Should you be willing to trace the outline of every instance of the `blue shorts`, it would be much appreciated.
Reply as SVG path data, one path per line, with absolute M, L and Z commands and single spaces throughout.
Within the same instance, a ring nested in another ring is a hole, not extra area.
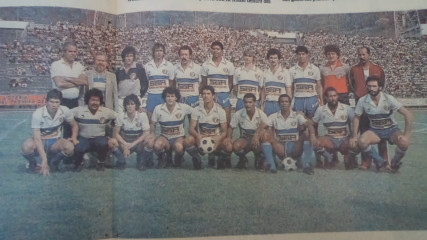
M 162 99 L 162 94 L 148 94 L 147 98 L 146 107 L 147 111 L 152 113 L 153 112 L 155 107 L 160 104 L 163 104 L 164 102 L 163 97 Z
M 400 131 L 399 127 L 397 125 L 386 129 L 379 129 L 369 128 L 369 130 L 370 130 L 376 134 L 381 140 L 388 140 L 390 144 L 392 142 L 390 141 L 392 136 L 395 132 Z
M 275 113 L 280 111 L 280 105 L 278 101 L 265 101 L 264 106 L 264 111 L 266 114 L 268 116 Z
M 230 98 L 230 94 L 226 92 L 221 92 L 216 94 L 216 102 L 224 108 L 228 108 L 231 107 Z
M 343 143 L 350 138 L 348 136 L 346 137 L 340 138 L 336 138 L 329 136 L 325 136 L 333 143 L 335 151 L 336 150 L 338 150 Z
M 186 104 L 194 108 L 195 107 L 199 106 L 199 96 L 190 96 L 186 97 L 181 97 L 180 101 L 178 102 Z
M 311 118 L 314 116 L 315 112 L 317 109 L 319 104 L 318 102 L 318 98 L 317 96 L 314 96 L 310 97 L 295 97 L 294 100 L 293 110 L 295 111 L 299 111 L 303 112 L 306 117 Z
M 244 103 L 243 99 L 237 99 L 236 108 L 235 106 L 235 111 L 237 111 L 244 108 Z M 259 107 L 259 102 L 258 99 L 256 102 L 256 106 Z
M 60 138 L 53 138 L 51 139 L 46 139 L 42 140 L 44 148 L 45 153 L 47 154 L 49 153 L 52 146 L 52 145 L 56 143 Z M 37 150 L 38 149 L 34 149 L 34 153 L 35 153 L 37 157 L 39 154 Z
M 281 142 L 282 146 L 283 145 L 286 156 L 289 157 L 295 158 L 299 156 L 293 156 L 293 151 L 294 153 L 293 149 L 295 144 L 295 142 L 291 141 L 289 142 Z

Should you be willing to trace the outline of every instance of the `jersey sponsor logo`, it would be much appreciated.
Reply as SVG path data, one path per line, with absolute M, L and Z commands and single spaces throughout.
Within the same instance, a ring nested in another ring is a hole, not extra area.
M 334 137 L 342 137 L 347 136 L 347 130 L 344 126 L 344 128 L 328 128 L 327 130 L 328 134 L 326 134 Z
M 166 69 L 163 69 L 162 72 L 163 74 L 167 74 L 168 73 Z
M 181 92 L 182 91 L 194 90 L 194 84 L 186 84 L 178 83 L 178 88 Z
M 257 88 L 256 87 L 246 86 L 239 86 L 239 89 L 242 94 L 247 93 L 256 93 Z
M 295 84 L 295 91 L 298 92 L 314 92 L 314 90 L 313 85 L 301 84 Z
M 280 95 L 281 93 L 281 88 L 270 87 L 266 87 L 265 90 L 267 94 L 269 94 Z
M 165 88 L 166 86 L 166 80 L 150 80 L 149 83 L 149 87 L 152 88 Z
M 217 128 L 212 128 L 200 127 L 200 131 L 201 135 L 205 135 L 204 136 L 208 135 L 212 136 L 210 135 L 216 135 L 217 133 Z
M 223 79 L 209 79 L 210 81 L 209 80 L 209 85 L 214 86 L 212 87 L 218 86 L 222 86 L 227 85 L 227 81 Z
M 371 121 L 372 127 L 377 128 L 388 128 L 392 126 L 393 124 L 392 120 L 389 118 L 385 118 L 387 119 L 372 119 Z
M 136 80 L 137 78 L 136 73 L 131 73 L 130 76 L 131 81 L 132 80 Z
M 296 134 L 282 134 L 284 135 L 279 135 L 277 136 L 280 143 L 281 142 L 290 142 L 297 141 L 298 139 L 298 135 Z
M 172 136 L 181 134 L 180 133 L 180 126 L 162 126 L 162 131 L 163 135 Z

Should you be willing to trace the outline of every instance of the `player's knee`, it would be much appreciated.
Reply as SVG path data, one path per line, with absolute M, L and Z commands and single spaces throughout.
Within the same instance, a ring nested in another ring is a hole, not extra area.
M 195 142 L 195 138 L 192 136 L 187 136 L 186 138 L 185 136 L 184 143 L 184 147 L 186 148 L 196 145 Z
M 183 143 L 181 142 L 179 143 L 175 143 L 174 146 L 174 151 L 178 153 L 182 153 L 184 149 Z
M 158 140 L 155 141 L 153 146 L 155 151 L 157 151 L 157 152 L 162 150 L 165 149 L 165 145 L 162 141 Z
M 65 141 L 62 144 L 62 150 L 65 154 L 69 156 L 74 154 L 74 144 L 71 142 L 67 140 L 63 140 Z
M 32 139 L 28 139 L 24 141 L 21 146 L 21 150 L 23 154 L 28 154 L 33 152 L 35 148 L 35 147 L 34 143 Z

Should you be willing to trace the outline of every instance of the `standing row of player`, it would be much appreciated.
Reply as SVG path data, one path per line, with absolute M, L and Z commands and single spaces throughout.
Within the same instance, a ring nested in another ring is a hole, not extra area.
M 51 73 L 54 87 L 60 89 L 64 95 L 63 104 L 72 107 L 78 106 L 78 101 L 84 91 L 93 88 L 100 89 L 107 107 L 122 113 L 123 100 L 132 93 L 140 98 L 146 94 L 148 119 L 152 119 L 152 124 L 158 121 L 162 124 L 162 120 L 157 119 L 154 113 L 157 106 L 166 106 L 168 97 L 162 95 L 163 90 L 169 86 L 176 87 L 179 96 L 174 95 L 182 104 L 178 104 L 181 108 L 194 107 L 198 105 L 200 89 L 206 86 L 212 86 L 216 94 L 215 100 L 225 112 L 226 120 L 226 128 L 245 128 L 242 124 L 264 126 L 260 123 L 268 125 L 275 129 L 275 137 L 260 136 L 253 126 L 242 132 L 242 137 L 253 141 L 236 141 L 232 144 L 224 144 L 220 165 L 230 166 L 231 145 L 239 157 L 239 167 L 245 166 L 247 149 L 256 149 L 260 140 L 264 142 L 262 148 L 272 171 L 276 169 L 270 153 L 272 148 L 280 156 L 287 154 L 280 154 L 272 139 L 279 139 L 279 142 L 297 142 L 301 128 L 297 128 L 297 133 L 288 134 L 288 127 L 277 127 L 288 120 L 289 114 L 297 118 L 296 123 L 308 129 L 313 124 L 306 124 L 297 113 L 293 112 L 290 105 L 287 114 L 280 99 L 288 98 L 289 104 L 293 104 L 293 110 L 302 112 L 308 120 L 314 117 L 319 105 L 323 106 L 323 89 L 329 90 L 333 85 L 339 104 L 332 96 L 324 108 L 332 113 L 332 120 L 341 117 L 339 125 L 350 124 L 351 114 L 347 116 L 337 115 L 335 111 L 344 103 L 349 105 L 349 92 L 353 87 L 357 101 L 368 92 L 365 81 L 369 76 L 376 77 L 380 91 L 384 86 L 384 73 L 381 68 L 369 61 L 370 49 L 364 46 L 358 50 L 361 63 L 351 68 L 339 60 L 340 49 L 333 45 L 324 47 L 328 62 L 319 68 L 309 62 L 309 53 L 306 47 L 298 46 L 296 52 L 298 63 L 289 70 L 280 67 L 281 53 L 276 49 L 270 49 L 266 54 L 271 67 L 264 72 L 255 67 L 255 54 L 251 51 L 244 51 L 244 66 L 236 68 L 223 57 L 223 45 L 219 42 L 213 42 L 211 46 L 212 57 L 201 66 L 191 61 L 192 49 L 184 45 L 179 51 L 181 62 L 174 67 L 164 59 L 165 49 L 160 43 L 153 46 L 153 60 L 143 66 L 135 62 L 136 52 L 133 47 L 127 47 L 122 51 L 123 66 L 117 70 L 115 75 L 106 71 L 107 63 L 106 55 L 101 53 L 95 55 L 95 69 L 86 73 L 82 73 L 82 66 L 75 61 L 77 49 L 73 43 L 67 43 L 64 47 L 63 58 L 52 64 Z M 292 147 L 285 147 L 285 152 L 289 151 L 288 156 L 300 151 L 305 153 L 310 160 L 310 148 L 314 145 L 318 156 L 325 155 L 327 167 L 331 166 L 331 156 L 327 154 L 337 150 L 343 141 L 335 142 L 331 145 L 324 144 L 326 138 L 314 139 L 317 135 L 314 129 L 307 133 L 303 146 L 291 151 Z M 389 113 L 369 113 L 373 110 L 369 107 L 359 114 L 368 117 L 370 122 L 362 121 L 361 126 L 386 129 L 397 126 Z M 343 127 L 335 129 L 328 127 L 320 116 L 312 120 L 324 123 L 328 131 L 326 135 L 336 138 L 348 138 L 352 130 Z M 357 144 L 353 140 L 351 146 L 360 145 L 365 155 L 374 155 L 375 162 L 381 162 L 375 153 L 371 154 L 371 149 L 366 150 L 366 143 L 370 144 L 384 141 L 388 136 L 381 136 L 379 141 L 371 136 L 376 141 L 367 141 Z M 242 119 L 231 120 L 230 92 L 234 89 L 237 93 L 236 115 Z M 169 127 L 162 126 L 162 135 L 164 131 L 176 134 L 184 131 L 176 125 Z M 398 137 L 398 141 L 408 141 L 410 134 L 410 123 L 406 123 L 404 135 Z M 400 105 L 393 104 L 395 109 L 404 113 L 406 122 L 411 122 L 410 113 Z M 265 120 L 267 116 L 275 115 L 279 118 L 282 113 L 282 119 L 273 127 L 273 120 Z M 168 149 L 168 143 L 156 140 L 153 147 Z M 177 117 L 175 124 L 180 123 L 189 112 L 180 112 L 181 116 Z M 309 163 L 301 164 L 307 174 L 313 172 Z M 253 100 L 255 109 L 250 109 L 251 103 L 246 103 L 245 98 L 248 94 Z M 392 97 L 382 92 L 379 96 L 391 102 Z M 390 104 L 385 107 L 375 102 L 372 107 L 383 107 L 385 112 L 390 108 Z M 166 153 L 159 156 L 163 166 L 163 159 L 168 159 Z M 197 145 L 201 137 L 193 133 Z M 406 151 L 404 144 L 399 147 L 400 153 Z M 181 148 L 177 158 L 182 154 L 185 144 L 181 144 Z M 383 153 L 387 151 L 385 147 L 380 147 Z M 173 107 L 167 114 L 173 115 Z M 361 165 L 368 169 L 369 163 Z M 208 163 L 212 166 L 213 156 Z M 345 160 L 353 158 L 346 155 Z M 331 126 L 338 124 L 331 121 Z M 64 133 L 65 138 L 71 134 Z M 327 99 L 330 91 L 326 91 Z M 253 115 L 258 123 L 254 123 Z M 201 131 L 199 125 L 196 132 Z M 89 140 L 96 136 L 88 136 Z M 255 140 L 254 135 L 260 138 Z M 390 133 L 394 136 L 394 130 Z M 259 162 L 255 160 L 257 167 Z

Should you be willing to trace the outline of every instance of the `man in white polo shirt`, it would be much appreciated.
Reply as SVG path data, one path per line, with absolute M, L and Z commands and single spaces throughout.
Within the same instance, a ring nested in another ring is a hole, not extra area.
M 146 108 L 148 116 L 150 120 L 155 107 L 160 104 L 164 103 L 162 96 L 162 92 L 166 87 L 173 86 L 174 73 L 174 69 L 173 64 L 165 59 L 164 57 L 166 53 L 165 46 L 157 42 L 152 49 L 152 53 L 153 59 L 144 66 L 147 75 L 148 83 L 147 97 Z
M 180 102 L 188 105 L 192 107 L 195 107 L 199 105 L 199 85 L 201 81 L 201 66 L 193 62 L 191 58 L 192 54 L 192 49 L 188 46 L 182 46 L 178 51 L 180 59 L 180 62 L 175 65 L 174 76 L 176 88 L 180 91 L 181 97 Z
M 211 49 L 212 57 L 202 64 L 202 86 L 209 85 L 214 87 L 216 91 L 216 102 L 220 104 L 226 112 L 227 120 L 227 124 L 229 124 L 231 117 L 231 113 L 230 92 L 233 88 L 233 81 L 234 65 L 223 57 L 223 45 L 220 41 L 216 41 L 211 44 Z
M 164 168 L 170 166 L 172 163 L 172 158 L 167 158 L 168 155 L 175 151 L 174 164 L 175 167 L 180 167 L 182 162 L 182 158 L 184 154 L 184 139 L 185 135 L 184 124 L 184 120 L 187 115 L 192 113 L 192 108 L 186 104 L 178 103 L 180 96 L 179 90 L 172 87 L 166 87 L 162 93 L 162 97 L 165 103 L 156 106 L 152 115 L 151 124 L 151 131 L 154 135 L 156 127 L 156 124 L 159 123 L 161 128 L 161 135 L 157 137 L 154 143 L 154 150 L 159 157 L 158 168 Z
M 241 110 L 244 106 L 243 98 L 246 93 L 252 93 L 256 96 L 257 104 L 256 104 L 259 108 L 259 102 L 261 95 L 261 89 L 263 77 L 263 73 L 255 64 L 255 57 L 256 53 L 252 50 L 247 50 L 243 53 L 244 61 L 244 66 L 239 67 L 235 69 L 233 80 L 234 87 L 237 93 L 237 101 L 235 111 Z
M 332 168 L 336 165 L 333 161 L 333 153 L 339 152 L 344 155 L 344 159 L 345 169 L 349 170 L 358 166 L 355 156 L 356 149 L 350 149 L 349 138 L 351 134 L 351 123 L 354 117 L 354 110 L 348 105 L 338 102 L 338 95 L 336 89 L 332 87 L 330 87 L 325 90 L 325 96 L 326 104 L 317 109 L 313 118 L 313 122 L 315 127 L 320 123 L 326 128 L 326 135 L 317 138 L 313 135 L 311 137 L 314 149 L 317 153 L 325 158 L 323 165 L 326 168 Z
M 36 156 L 40 156 L 41 160 L 40 173 L 44 175 L 49 175 L 49 172 L 58 170 L 59 163 L 64 158 L 73 154 L 74 150 L 74 143 L 76 143 L 77 131 L 77 126 L 73 118 L 71 111 L 65 106 L 60 106 L 62 94 L 59 90 L 53 89 L 48 92 L 46 98 L 46 105 L 38 109 L 33 113 L 31 126 L 33 134 L 34 135 L 23 142 L 22 147 L 23 156 L 29 161 L 29 171 L 32 172 L 36 171 L 37 167 L 37 163 Z M 73 129 L 73 137 L 69 140 L 61 138 L 62 132 L 62 127 L 65 122 L 70 123 Z
M 63 93 L 62 105 L 66 106 L 71 109 L 79 105 L 78 101 L 79 97 L 83 90 L 83 86 L 87 85 L 87 78 L 84 72 L 84 66 L 76 61 L 77 55 L 77 48 L 74 42 L 66 42 L 63 47 L 63 53 L 61 59 L 52 63 L 50 71 L 51 71 L 51 76 L 53 88 L 59 89 Z M 65 124 L 64 129 L 64 138 L 67 138 L 71 136 L 71 128 Z
M 245 107 L 234 114 L 231 120 L 226 139 L 224 141 L 224 146 L 231 146 L 234 153 L 239 157 L 239 161 L 235 167 L 241 169 L 245 168 L 248 161 L 246 155 L 248 152 L 253 151 L 255 156 L 255 167 L 260 168 L 261 157 L 260 155 L 262 151 L 260 143 L 261 132 L 267 125 L 268 120 L 266 114 L 256 107 L 256 96 L 252 93 L 246 93 L 243 98 Z M 233 135 L 233 130 L 239 126 L 240 131 L 240 137 L 231 143 L 231 139 Z M 226 148 L 227 152 L 230 152 L 230 147 Z
M 214 151 L 218 152 L 224 149 L 223 141 L 227 133 L 227 125 L 225 112 L 219 104 L 215 103 L 214 99 L 215 95 L 215 89 L 211 86 L 205 86 L 201 89 L 203 101 L 203 105 L 198 106 L 193 110 L 189 130 L 190 135 L 185 138 L 184 142 L 186 150 L 193 158 L 193 167 L 197 170 L 201 169 L 201 157 L 198 150 L 202 138 L 207 137 L 211 137 L 215 140 Z M 214 167 L 215 163 L 215 153 L 210 153 L 209 156 L 208 167 Z
M 103 102 L 103 95 L 101 91 L 95 88 L 94 88 L 85 93 L 85 105 L 72 109 L 73 114 L 78 126 L 79 131 L 77 139 L 78 143 L 75 147 L 75 171 L 81 171 L 83 166 L 83 155 L 87 152 L 97 152 L 98 156 L 98 161 L 96 167 L 98 171 L 103 171 L 105 167 L 105 160 L 109 150 L 108 139 L 106 135 L 106 125 L 113 125 L 113 123 L 116 119 L 116 113 L 110 109 L 102 106 Z

